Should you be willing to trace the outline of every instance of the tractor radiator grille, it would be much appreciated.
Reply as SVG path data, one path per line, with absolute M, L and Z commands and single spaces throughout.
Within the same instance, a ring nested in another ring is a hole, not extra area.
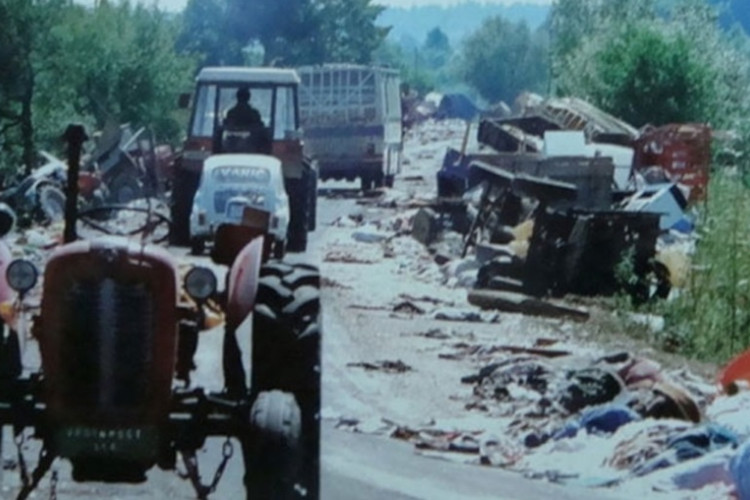
M 102 415 L 117 415 L 123 411 L 142 409 L 146 401 L 153 356 L 153 333 L 154 302 L 148 289 L 142 284 L 121 283 L 109 278 L 94 282 L 76 282 L 70 289 L 65 301 L 66 320 L 63 329 L 63 378 L 64 398 L 67 404 L 83 409 L 89 408 Z

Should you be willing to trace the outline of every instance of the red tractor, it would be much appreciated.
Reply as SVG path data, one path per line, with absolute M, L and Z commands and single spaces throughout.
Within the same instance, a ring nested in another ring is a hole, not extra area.
M 17 439 L 32 430 L 43 446 L 35 472 L 22 475 L 23 487 L 17 498 L 28 498 L 57 457 L 70 460 L 75 481 L 141 482 L 150 468 L 174 469 L 180 457 L 199 498 L 207 498 L 214 489 L 237 441 L 244 460 L 247 498 L 319 498 L 320 317 L 319 276 L 316 267 L 270 260 L 263 224 L 220 227 L 214 254 L 215 263 L 230 265 L 221 286 L 213 269 L 193 266 L 180 283 L 177 259 L 165 249 L 144 240 L 144 235 L 169 218 L 144 209 L 128 209 L 145 211 L 146 222 L 139 240 L 111 234 L 63 244 L 52 253 L 45 267 L 40 309 L 31 319 L 30 335 L 38 342 L 41 358 L 40 367 L 31 373 L 22 370 L 20 341 L 30 334 L 6 326 L 0 353 L 0 425 L 12 427 Z M 221 308 L 225 316 L 222 353 L 223 390 L 212 394 L 190 382 L 208 304 Z M 200 483 L 196 454 L 211 436 L 226 437 L 223 460 L 210 485 Z M 8 264 L 4 279 L 19 294 L 19 305 L 36 285 L 37 271 L 30 261 L 16 260 Z M 75 213 L 74 203 L 65 221 L 70 225 L 110 206 Z M 242 355 L 240 335 L 251 335 L 252 355 Z M 249 208 L 248 220 L 263 220 Z M 68 184 L 68 196 L 75 191 L 75 182 Z M 252 331 L 246 330 L 252 314 Z
M 177 245 L 188 245 L 190 241 L 189 221 L 194 197 L 200 181 L 204 161 L 211 155 L 226 153 L 252 153 L 274 156 L 281 162 L 285 186 L 289 199 L 290 217 L 285 250 L 292 252 L 305 252 L 307 245 L 307 232 L 315 230 L 317 183 L 317 165 L 304 155 L 299 119 L 298 90 L 301 78 L 292 69 L 235 67 L 206 67 L 198 73 L 195 93 L 192 97 L 187 94 L 181 96 L 181 107 L 190 109 L 189 125 L 183 151 L 175 160 L 172 174 L 171 243 Z M 258 122 L 247 126 L 232 127 L 227 121 L 228 112 L 238 103 L 238 95 L 245 91 L 250 95 L 249 104 L 257 112 Z M 238 129 L 250 138 L 237 148 L 236 134 Z

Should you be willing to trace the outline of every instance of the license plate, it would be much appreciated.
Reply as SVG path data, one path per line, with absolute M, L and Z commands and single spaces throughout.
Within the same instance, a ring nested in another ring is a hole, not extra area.
M 153 458 L 158 447 L 158 431 L 153 427 L 102 428 L 83 426 L 64 427 L 57 431 L 57 443 L 61 456 L 70 458 L 81 457 L 103 457 L 135 460 L 140 459 Z
M 241 220 L 244 212 L 245 206 L 244 204 L 231 204 L 228 208 L 228 213 L 227 215 L 229 219 L 236 220 Z

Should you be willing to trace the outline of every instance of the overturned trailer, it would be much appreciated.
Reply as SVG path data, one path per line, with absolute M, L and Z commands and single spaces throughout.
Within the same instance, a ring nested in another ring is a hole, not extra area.
M 494 155 L 495 165 L 476 160 L 469 167 L 468 183 L 481 192 L 476 214 L 465 240 L 464 255 L 470 246 L 475 246 L 478 260 L 485 262 L 478 276 L 477 288 L 519 292 L 538 297 L 571 293 L 582 295 L 610 295 L 624 289 L 641 301 L 650 295 L 650 279 L 662 277 L 653 262 L 662 214 L 656 213 L 612 210 L 612 189 L 613 166 L 610 158 L 542 158 L 535 155 Z M 523 257 L 507 247 L 510 226 L 514 226 L 525 220 L 533 220 L 533 228 Z

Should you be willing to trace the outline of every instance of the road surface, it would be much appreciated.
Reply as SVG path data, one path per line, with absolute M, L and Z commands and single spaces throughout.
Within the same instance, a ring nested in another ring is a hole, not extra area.
M 322 498 L 334 500 L 427 499 L 534 499 L 555 498 L 561 500 L 591 497 L 591 492 L 562 487 L 538 481 L 528 480 L 519 475 L 496 469 L 465 465 L 416 455 L 412 445 L 382 437 L 355 434 L 336 429 L 332 420 L 323 423 L 322 466 Z M 345 329 L 341 311 L 324 303 L 324 348 L 325 365 L 336 368 L 323 373 L 324 387 L 323 406 L 355 408 L 362 412 L 376 412 L 373 401 L 361 396 L 355 381 L 338 379 L 344 373 L 340 367 L 348 362 L 346 342 L 356 342 L 356 332 Z M 119 500 L 155 498 L 189 499 L 195 496 L 188 481 L 179 477 L 172 471 L 151 470 L 147 483 L 138 485 L 82 484 L 71 482 L 69 464 L 58 460 L 53 468 L 59 478 L 55 488 L 58 499 L 87 498 L 115 498 Z M 320 258 L 320 249 L 316 247 L 334 220 L 342 215 L 362 211 L 352 196 L 357 192 L 350 186 L 326 188 L 319 202 L 318 230 L 312 234 L 309 254 L 290 258 L 307 260 Z M 203 333 L 196 377 L 203 384 L 217 390 L 221 388 L 220 363 L 220 330 Z M 17 452 L 6 428 L 2 455 L 5 467 L 0 498 L 14 498 L 19 485 Z M 242 462 L 238 445 L 213 499 L 228 499 L 242 498 Z M 221 439 L 210 439 L 199 457 L 203 481 L 209 483 L 220 460 Z M 35 466 L 38 444 L 28 440 L 22 446 L 29 468 Z M 50 473 L 42 483 L 34 498 L 45 499 L 51 495 Z M 596 498 L 606 498 L 597 491 Z M 175 250 L 183 255 L 185 250 Z

